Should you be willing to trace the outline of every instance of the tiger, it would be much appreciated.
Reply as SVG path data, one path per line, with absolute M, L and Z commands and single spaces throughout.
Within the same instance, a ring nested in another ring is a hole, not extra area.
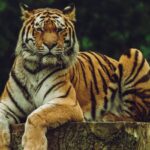
M 31 9 L 26 5 L 22 5 L 21 8 L 23 24 L 19 34 L 18 40 L 15 51 L 16 56 L 3 92 L 0 98 L 0 150 L 8 150 L 11 148 L 10 141 L 10 126 L 21 122 L 25 120 L 25 128 L 22 140 L 22 145 L 24 150 L 46 150 L 48 144 L 46 137 L 46 133 L 49 128 L 55 128 L 67 122 L 74 121 L 74 122 L 97 121 L 109 120 L 110 113 L 106 106 L 109 102 L 108 98 L 111 93 L 107 90 L 111 90 L 111 83 L 117 83 L 120 81 L 115 80 L 118 72 L 117 71 L 120 67 L 120 63 L 124 66 L 124 61 L 118 61 L 110 57 L 92 51 L 84 52 L 79 51 L 79 46 L 75 28 L 76 14 L 76 10 L 74 5 L 67 6 L 63 10 L 52 8 L 45 8 Z M 136 71 L 140 72 L 143 66 L 139 68 L 138 65 L 139 57 L 129 57 L 129 59 L 132 64 L 136 64 L 135 67 L 140 69 L 133 69 L 129 78 L 132 82 L 132 76 Z M 139 79 L 143 77 L 143 73 L 137 74 Z M 133 53 L 139 53 L 137 49 L 132 49 Z M 147 64 L 144 71 L 150 70 Z M 144 84 L 150 81 L 141 79 Z M 127 72 L 130 72 L 129 68 L 127 66 Z M 144 64 L 147 63 L 145 59 Z M 128 95 L 133 94 L 129 92 Z M 139 102 L 141 99 L 137 99 Z

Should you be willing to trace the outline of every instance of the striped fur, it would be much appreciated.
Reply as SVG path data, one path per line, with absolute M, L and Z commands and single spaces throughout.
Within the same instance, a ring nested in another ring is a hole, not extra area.
M 82 110 L 85 114 L 85 120 L 99 120 L 100 114 L 100 110 L 102 109 L 104 96 L 106 95 L 106 91 L 108 84 L 115 69 L 117 64 L 117 61 L 103 55 L 92 52 L 79 52 L 77 58 L 77 60 L 73 66 L 67 68 L 57 67 L 48 67 L 40 69 L 36 73 L 32 72 L 24 67 L 24 61 L 21 56 L 17 56 L 14 65 L 11 70 L 9 78 L 2 96 L 1 97 L 1 104 L 11 106 L 12 110 L 10 111 L 16 111 L 12 114 L 19 120 L 23 120 L 34 110 L 40 106 L 47 103 L 52 100 L 56 98 L 67 98 L 71 93 L 71 89 L 75 89 L 73 90 L 76 91 L 76 98 L 81 106 Z M 86 100 L 84 95 L 82 93 L 86 93 Z M 19 123 L 15 119 L 14 117 L 15 123 Z M 6 99 L 10 98 L 10 102 Z
M 113 76 L 113 78 L 109 84 L 107 91 L 107 94 L 105 98 L 104 109 L 102 112 L 103 116 L 103 120 L 108 121 L 125 121 L 123 120 L 130 121 L 144 121 L 149 122 L 150 120 L 150 67 L 148 63 L 144 58 L 142 54 L 139 50 L 134 49 L 130 49 L 128 52 L 121 56 L 120 61 L 119 59 L 119 64 Z
M 10 141 L 9 125 L 21 122 L 26 119 L 25 130 L 22 142 L 24 150 L 47 150 L 47 141 L 45 135 L 48 127 L 56 127 L 69 121 L 100 120 L 104 117 L 102 115 L 102 109 L 106 120 L 109 111 L 113 108 L 118 110 L 118 105 L 122 112 L 124 107 L 129 111 L 130 107 L 126 107 L 121 100 L 125 101 L 129 104 L 130 100 L 135 102 L 139 101 L 140 96 L 148 96 L 149 89 L 145 89 L 141 82 L 145 83 L 149 82 L 149 67 L 139 51 L 135 50 L 131 53 L 124 55 L 120 58 L 119 62 L 111 58 L 104 55 L 91 52 L 80 52 L 73 22 L 75 21 L 75 8 L 71 6 L 62 11 L 48 8 L 29 11 L 22 9 L 24 22 L 20 32 L 16 50 L 16 57 L 3 93 L 0 100 L 0 132 L 0 149 L 8 150 Z M 146 98 L 144 104 L 137 106 L 138 114 L 142 108 L 147 116 L 149 112 L 149 104 L 146 108 L 145 103 L 150 103 Z M 129 88 L 132 82 L 136 88 L 140 83 L 142 89 L 137 89 L 137 97 L 133 96 L 136 89 L 132 90 Z M 130 68 L 124 61 L 128 61 L 135 66 Z M 126 85 L 122 84 L 122 80 L 126 80 Z M 128 99 L 124 99 L 127 95 Z M 135 121 L 137 116 L 133 118 Z M 141 63 L 141 57 L 143 61 Z M 142 70 L 145 64 L 144 70 Z

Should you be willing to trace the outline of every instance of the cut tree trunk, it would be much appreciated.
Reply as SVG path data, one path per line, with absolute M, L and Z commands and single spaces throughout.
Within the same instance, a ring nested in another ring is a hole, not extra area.
M 101 123 L 93 122 L 91 123 L 69 123 L 55 129 L 49 129 L 47 135 L 48 143 L 48 150 L 150 150 L 150 123 L 137 123 L 139 122 L 133 123 L 120 122 L 114 123 Z M 11 145 L 13 150 L 21 150 L 21 138 L 24 130 L 24 126 L 25 125 L 21 124 L 19 125 L 15 125 L 11 127 L 12 142 Z

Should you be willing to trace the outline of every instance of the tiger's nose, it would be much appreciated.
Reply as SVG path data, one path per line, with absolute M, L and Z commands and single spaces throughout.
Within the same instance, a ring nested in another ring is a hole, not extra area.
M 51 49 L 57 45 L 58 37 L 58 35 L 54 32 L 45 32 L 43 35 L 42 40 L 43 38 L 43 43 L 50 49 Z
M 54 48 L 57 44 L 58 43 L 54 43 L 50 44 L 45 43 L 43 44 L 47 46 L 49 50 Z

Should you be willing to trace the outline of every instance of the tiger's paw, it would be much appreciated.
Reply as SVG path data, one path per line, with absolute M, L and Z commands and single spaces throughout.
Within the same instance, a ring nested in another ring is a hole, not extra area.
M 30 129 L 28 125 L 28 128 L 25 129 L 25 132 L 22 139 L 22 145 L 24 149 L 25 150 L 47 150 L 47 140 L 45 134 L 42 130 L 42 129 L 35 127 L 30 127 Z
M 0 147 L 0 150 L 9 150 L 11 149 L 7 146 L 2 146 L 4 147 Z
M 47 150 L 47 142 L 46 137 L 42 136 L 43 137 L 39 136 L 35 137 L 36 136 L 31 137 L 33 136 L 29 136 L 24 135 L 22 141 L 23 150 Z M 33 133 L 31 134 L 33 135 Z
M 45 144 L 36 142 L 35 143 L 32 139 L 32 142 L 25 142 L 23 148 L 23 150 L 47 150 L 47 146 Z M 38 143 L 38 144 L 37 145 L 37 143 Z
M 9 150 L 10 140 L 10 133 L 9 128 L 7 122 L 4 121 L 0 119 L 0 150 Z
M 0 150 L 9 150 L 10 139 L 10 135 L 7 131 L 1 130 L 0 131 Z

